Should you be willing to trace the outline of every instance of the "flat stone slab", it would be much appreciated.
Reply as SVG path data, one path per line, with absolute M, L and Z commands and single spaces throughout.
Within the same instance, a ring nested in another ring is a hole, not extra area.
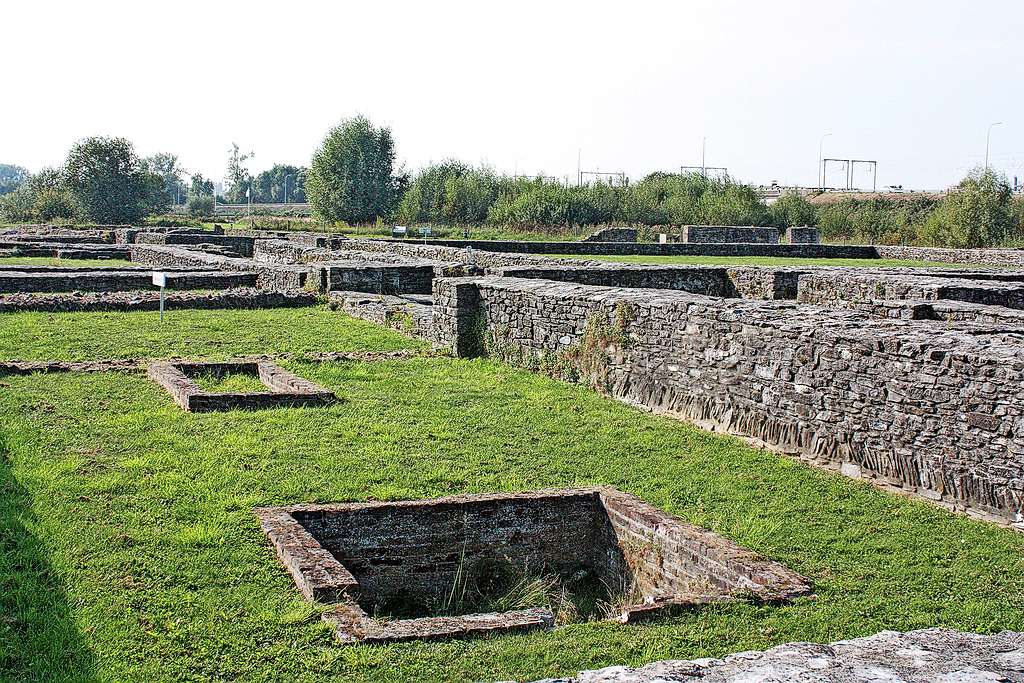
M 664 660 L 638 668 L 618 666 L 582 672 L 571 678 L 545 679 L 536 683 L 681 683 L 697 680 L 701 683 L 749 682 L 768 683 L 932 683 L 1015 682 L 1024 681 L 1024 633 L 1005 631 L 995 635 L 984 635 L 935 628 L 908 632 L 883 631 L 872 636 L 836 642 L 830 644 L 790 643 L 767 650 L 736 653 L 721 659 Z

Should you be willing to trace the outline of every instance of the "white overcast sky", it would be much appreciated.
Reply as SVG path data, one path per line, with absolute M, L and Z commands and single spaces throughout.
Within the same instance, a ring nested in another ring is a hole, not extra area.
M 249 168 L 256 172 L 277 162 L 305 165 L 330 125 L 357 112 L 393 129 L 400 161 L 410 169 L 449 157 L 490 164 L 500 171 L 575 177 L 579 149 L 584 170 L 624 171 L 635 179 L 650 171 L 700 164 L 702 138 L 706 137 L 707 162 L 751 183 L 814 184 L 820 139 L 825 132 L 824 157 L 877 159 L 879 184 L 931 190 L 949 185 L 984 159 L 986 131 L 992 121 L 991 164 L 1024 182 L 1024 0 L 925 1 L 825 0 L 618 2 L 306 2 L 144 2 L 12 0 L 0 6 L 0 37 L 6 65 L 0 89 L 0 161 L 35 169 L 60 163 L 69 145 L 82 136 L 102 134 L 128 137 L 142 155 L 163 151 L 177 153 L 186 169 L 221 179 L 231 141 L 255 153 Z

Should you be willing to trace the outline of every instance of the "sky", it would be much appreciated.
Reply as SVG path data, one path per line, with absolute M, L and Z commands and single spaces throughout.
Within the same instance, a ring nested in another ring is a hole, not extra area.
M 678 0 L 674 2 L 444 2 L 179 1 L 174 3 L 33 0 L 0 7 L 0 44 L 7 57 L 0 108 L 0 163 L 17 163 L 33 171 L 60 164 L 72 142 L 89 135 L 115 135 L 131 139 L 140 155 L 171 151 L 188 171 L 221 180 L 232 141 L 254 154 L 248 165 L 254 173 L 278 163 L 306 165 L 327 131 L 345 117 L 361 114 L 393 130 L 400 164 L 410 171 L 447 158 L 486 164 L 501 172 L 576 178 L 578 164 L 586 171 L 623 172 L 635 180 L 648 173 L 702 164 L 725 168 L 736 178 L 756 184 L 817 185 L 820 144 L 824 158 L 877 160 L 877 185 L 921 189 L 944 189 L 985 160 L 986 136 L 990 129 L 990 165 L 1024 184 L 1024 3 L 1020 0 L 856 0 Z M 827 185 L 846 185 L 842 165 L 831 165 Z M 859 165 L 853 185 L 871 188 L 869 166 Z

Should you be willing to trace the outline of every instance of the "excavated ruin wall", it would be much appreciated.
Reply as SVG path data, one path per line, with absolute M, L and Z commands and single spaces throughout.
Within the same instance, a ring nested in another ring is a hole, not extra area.
M 1024 350 L 1019 336 L 967 322 L 952 330 L 943 321 L 882 320 L 859 312 L 788 303 L 717 299 L 676 291 L 608 288 L 509 278 L 455 278 L 435 280 L 434 333 L 439 344 L 461 355 L 489 353 L 538 367 L 571 367 L 611 396 L 655 411 L 680 416 L 710 428 L 743 435 L 853 477 L 864 477 L 979 516 L 1013 521 L 1024 498 Z
M 768 227 L 708 226 L 698 226 L 691 225 L 683 227 L 682 236 L 682 241 L 686 243 L 697 243 L 701 244 L 738 243 L 776 244 L 779 240 L 779 231 L 775 228 Z
M 1024 249 L 962 249 L 880 245 L 875 247 L 879 258 L 886 259 L 932 261 L 950 263 L 999 265 L 1019 268 L 1024 267 Z
M 154 267 L 194 267 L 210 269 L 257 272 L 257 285 L 262 288 L 282 291 L 304 288 L 310 275 L 319 280 L 319 273 L 313 273 L 310 267 L 261 263 L 254 260 L 210 254 L 197 250 L 174 246 L 161 245 L 133 244 L 131 248 L 131 261 Z

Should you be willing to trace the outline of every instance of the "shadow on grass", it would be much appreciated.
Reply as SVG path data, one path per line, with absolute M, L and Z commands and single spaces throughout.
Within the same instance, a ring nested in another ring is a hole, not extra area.
M 70 605 L 62 583 L 49 564 L 43 544 L 28 528 L 34 519 L 29 494 L 15 479 L 10 461 L 4 433 L 0 432 L 0 680 L 90 680 L 94 678 L 94 660 L 70 614 Z

